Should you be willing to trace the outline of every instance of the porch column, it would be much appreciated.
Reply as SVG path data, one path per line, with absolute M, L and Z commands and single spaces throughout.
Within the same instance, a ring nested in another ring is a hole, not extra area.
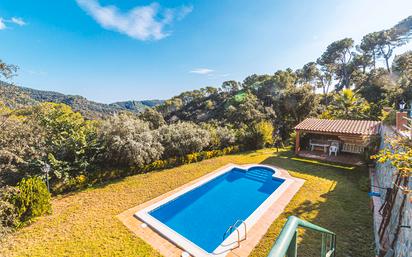
M 399 131 L 403 131 L 408 129 L 405 127 L 407 124 L 407 112 L 396 112 L 396 129 Z
M 300 150 L 300 131 L 298 130 L 296 130 L 296 135 L 295 150 L 296 155 Z

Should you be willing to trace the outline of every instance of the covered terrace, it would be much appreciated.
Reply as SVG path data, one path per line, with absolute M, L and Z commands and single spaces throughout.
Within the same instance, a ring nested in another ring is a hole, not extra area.
M 327 119 L 307 118 L 295 127 L 296 135 L 295 153 L 300 156 L 329 161 L 336 162 L 359 165 L 363 163 L 365 152 L 374 140 L 379 137 L 381 122 L 369 120 L 331 120 Z

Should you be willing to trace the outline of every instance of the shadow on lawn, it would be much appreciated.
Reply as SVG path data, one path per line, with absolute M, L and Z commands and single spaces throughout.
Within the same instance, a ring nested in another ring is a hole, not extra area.
M 262 163 L 281 167 L 292 172 L 293 176 L 300 177 L 307 180 L 296 196 L 287 209 L 283 214 L 285 218 L 293 215 L 326 228 L 337 234 L 337 256 L 351 257 L 366 257 L 373 256 L 372 217 L 368 205 L 368 199 L 367 192 L 361 190 L 360 181 L 365 181 L 368 175 L 366 167 L 357 167 L 337 165 L 330 163 L 315 161 L 308 159 L 295 157 L 293 153 L 289 151 L 287 152 L 280 152 L 273 156 L 266 159 Z M 312 231 L 299 229 L 300 240 L 298 251 L 298 256 L 320 256 L 321 235 Z

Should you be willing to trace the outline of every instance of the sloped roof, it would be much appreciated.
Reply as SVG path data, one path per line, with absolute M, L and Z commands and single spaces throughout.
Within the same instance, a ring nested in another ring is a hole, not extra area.
M 380 121 L 364 120 L 331 120 L 327 119 L 307 118 L 296 126 L 295 127 L 296 130 L 301 130 L 317 132 L 332 133 L 346 134 L 367 135 L 374 135 L 379 133 Z

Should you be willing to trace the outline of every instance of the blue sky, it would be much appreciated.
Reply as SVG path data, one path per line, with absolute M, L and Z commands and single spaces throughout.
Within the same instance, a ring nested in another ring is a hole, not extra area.
M 295 0 L 202 0 L 183 1 L 173 0 L 150 1 L 146 0 L 36 0 L 0 0 L 0 59 L 20 66 L 19 75 L 12 80 L 20 85 L 34 88 L 84 96 L 92 100 L 106 103 L 124 100 L 165 99 L 184 91 L 207 86 L 220 86 L 223 81 L 231 79 L 242 81 L 247 75 L 270 73 L 289 67 L 296 69 L 318 57 L 332 41 L 351 36 L 358 42 L 364 34 L 390 27 L 412 14 L 412 0 L 313 0 L 309 1 Z

